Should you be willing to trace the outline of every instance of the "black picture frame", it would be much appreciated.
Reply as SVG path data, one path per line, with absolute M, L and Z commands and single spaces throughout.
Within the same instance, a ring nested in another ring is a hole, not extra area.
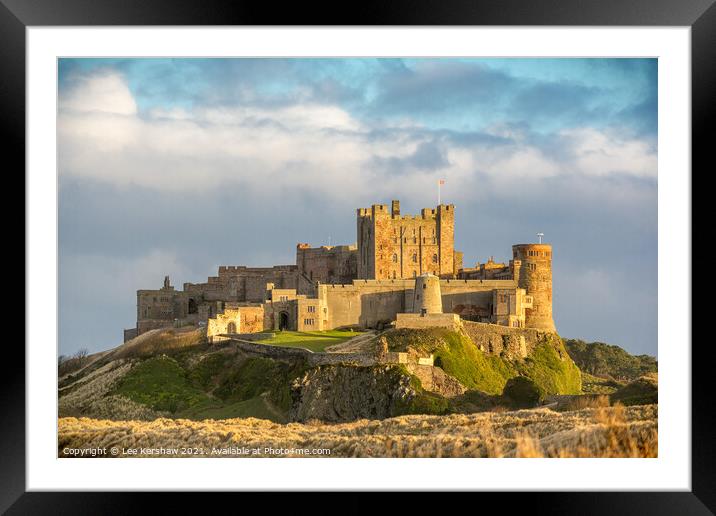
M 349 5 L 292 3 L 279 4 L 239 1 L 199 0 L 0 0 L 0 123 L 5 162 L 25 169 L 25 31 L 29 26 L 208 25 L 428 25 L 691 26 L 692 76 L 692 163 L 692 186 L 698 169 L 705 176 L 715 140 L 716 60 L 716 0 L 465 0 L 439 1 L 423 0 L 363 1 Z M 646 514 L 662 515 L 713 514 L 716 509 L 716 444 L 713 414 L 711 364 L 707 357 L 710 341 L 692 347 L 692 490 L 688 492 L 617 492 L 481 493 L 472 495 L 482 506 L 505 507 L 503 499 L 495 505 L 485 497 L 509 497 L 509 510 L 540 510 L 557 514 Z M 25 354 L 17 339 L 4 345 L 3 358 L 14 367 L 6 367 L 0 377 L 0 412 L 3 423 L 0 427 L 1 510 L 11 514 L 85 514 L 130 513 L 147 508 L 147 493 L 53 493 L 25 492 L 25 384 Z M 188 510 L 186 494 L 165 493 L 160 501 L 166 511 Z M 370 509 L 360 501 L 344 506 L 359 510 Z M 694 270 L 705 270 L 700 265 L 698 259 L 691 262 Z M 419 495 L 400 503 L 416 502 L 422 503 Z M 671 343 L 687 349 L 691 343 Z M 285 501 L 296 505 L 295 494 Z M 272 495 L 273 502 L 282 502 L 281 496 Z M 212 498 L 219 500 L 226 496 L 213 493 Z

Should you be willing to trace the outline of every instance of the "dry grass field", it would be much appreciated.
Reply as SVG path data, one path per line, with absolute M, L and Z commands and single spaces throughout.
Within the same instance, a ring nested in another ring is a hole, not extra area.
M 198 421 L 162 418 L 151 421 L 117 421 L 67 417 L 59 419 L 59 457 L 67 457 L 66 449 L 135 449 L 139 457 L 168 456 L 145 448 L 157 448 L 182 450 L 191 449 L 191 455 L 184 455 L 180 450 L 175 456 L 277 456 L 268 449 L 328 449 L 331 457 L 656 457 L 658 448 L 657 405 L 627 406 L 616 405 L 611 407 L 598 407 L 566 412 L 556 412 L 546 408 L 514 411 L 442 416 L 411 415 L 381 420 L 361 420 L 349 423 L 327 425 L 319 422 L 280 424 L 254 418 Z M 257 449 L 258 454 L 235 453 L 235 449 Z M 304 456 L 298 451 L 284 456 Z

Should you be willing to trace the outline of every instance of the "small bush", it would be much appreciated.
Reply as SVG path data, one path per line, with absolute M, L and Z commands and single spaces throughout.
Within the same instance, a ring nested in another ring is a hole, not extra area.
M 515 407 L 525 408 L 537 406 L 544 400 L 545 392 L 539 385 L 529 378 L 522 376 L 517 376 L 507 381 L 502 395 L 506 402 Z
M 570 358 L 564 349 L 563 343 L 559 337 L 552 335 L 546 335 L 533 351 L 518 367 L 520 374 L 528 377 L 534 381 L 548 394 L 581 394 L 582 383 L 580 370 Z
M 621 388 L 610 396 L 611 402 L 614 403 L 618 402 L 624 405 L 644 405 L 658 403 L 658 383 L 656 373 L 652 373 L 643 376 Z
M 393 416 L 408 414 L 422 414 L 443 415 L 450 412 L 450 405 L 448 400 L 442 396 L 428 391 L 424 391 L 419 393 L 407 403 L 396 406 L 393 412 Z

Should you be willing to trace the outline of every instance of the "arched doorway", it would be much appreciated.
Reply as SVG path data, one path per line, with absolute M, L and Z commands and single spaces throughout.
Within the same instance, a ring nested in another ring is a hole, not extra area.
M 289 321 L 289 316 L 287 312 L 283 311 L 279 313 L 279 330 L 283 330 L 288 329 Z
M 190 298 L 188 304 L 188 313 L 191 314 L 197 313 L 198 310 L 196 301 L 192 298 Z
M 227 326 L 227 333 L 232 334 L 236 333 L 236 323 L 232 321 L 233 322 L 229 322 Z

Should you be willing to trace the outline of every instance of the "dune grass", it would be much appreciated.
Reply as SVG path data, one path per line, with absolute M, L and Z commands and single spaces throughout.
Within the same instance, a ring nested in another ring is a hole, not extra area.
M 323 352 L 327 347 L 342 343 L 352 338 L 363 334 L 363 332 L 348 330 L 315 331 L 307 332 L 303 332 L 283 330 L 275 332 L 275 336 L 269 339 L 258 341 L 259 343 L 279 346 L 303 348 L 308 349 L 314 352 Z
M 364 419 L 349 423 L 329 424 L 314 422 L 280 425 L 264 419 L 209 419 L 200 421 L 162 418 L 151 421 L 114 421 L 71 417 L 61 418 L 58 423 L 58 456 L 65 447 L 90 448 L 112 445 L 119 447 L 195 447 L 204 450 L 199 456 L 210 456 L 213 447 L 245 446 L 252 448 L 319 448 L 329 450 L 332 457 L 656 457 L 658 453 L 658 405 L 627 407 L 620 406 L 593 408 L 570 412 L 555 412 L 545 408 L 541 409 L 438 416 L 409 415 L 376 421 Z

